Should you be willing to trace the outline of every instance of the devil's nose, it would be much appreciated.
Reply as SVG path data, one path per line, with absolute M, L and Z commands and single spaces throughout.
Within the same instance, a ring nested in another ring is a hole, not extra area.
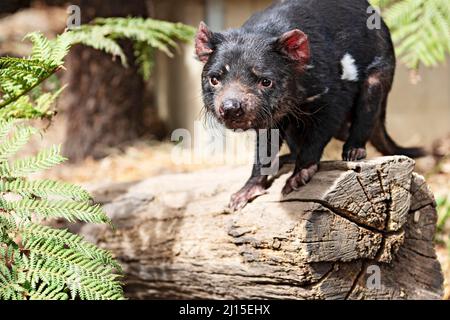
M 234 118 L 242 116 L 244 112 L 243 111 L 242 105 L 238 100 L 234 99 L 230 99 L 225 101 L 224 101 L 220 108 L 219 109 L 220 114 L 225 118 Z

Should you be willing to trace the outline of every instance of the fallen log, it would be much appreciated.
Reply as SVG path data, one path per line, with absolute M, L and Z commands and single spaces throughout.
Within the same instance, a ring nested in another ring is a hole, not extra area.
M 359 162 L 323 162 L 319 171 L 307 186 L 283 199 L 280 191 L 288 175 L 282 175 L 274 180 L 268 194 L 259 198 L 238 213 L 229 214 L 225 208 L 231 193 L 239 188 L 245 180 L 248 168 L 218 169 L 195 173 L 160 176 L 134 184 L 97 189 L 96 198 L 102 201 L 116 228 L 112 230 L 106 226 L 82 225 L 77 231 L 92 241 L 113 252 L 123 265 L 125 273 L 126 295 L 133 299 L 195 298 L 200 299 L 441 299 L 443 294 L 443 277 L 435 253 L 432 240 L 435 232 L 436 214 L 434 199 L 423 178 L 413 172 L 415 162 L 409 158 L 394 156 Z

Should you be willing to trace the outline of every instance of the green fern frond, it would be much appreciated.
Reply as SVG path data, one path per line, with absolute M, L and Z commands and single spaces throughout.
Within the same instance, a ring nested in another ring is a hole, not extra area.
M 134 44 L 134 54 L 136 58 L 136 63 L 140 66 L 139 71 L 141 75 L 145 81 L 149 80 L 154 67 L 154 59 L 155 49 L 146 43 L 139 42 Z
M 81 299 L 92 300 L 123 300 L 123 293 L 121 287 L 115 284 L 115 282 L 105 282 L 100 280 L 96 280 L 85 278 L 80 280 L 77 284 L 77 286 L 73 286 L 72 296 L 80 295 Z
M 402 0 L 392 4 L 386 11 L 385 17 L 387 23 L 390 27 L 393 39 L 396 45 L 396 53 L 405 64 L 411 68 L 418 68 L 419 63 L 429 67 L 445 61 L 446 55 L 450 53 L 450 2 L 447 0 L 435 0 L 431 1 L 423 0 Z
M 31 101 L 29 96 L 23 96 L 1 109 L 0 110 L 0 119 L 16 118 L 17 119 L 30 119 L 45 118 L 49 118 L 54 115 L 54 112 L 48 109 L 44 109 L 44 106 L 35 106 Z
M 19 282 L 19 278 L 17 272 L 13 269 L 8 268 L 4 263 L 0 263 L 0 300 L 23 300 L 24 296 L 23 292 L 26 290 L 22 287 Z
M 57 36 L 57 38 L 51 42 L 51 51 L 50 58 L 51 64 L 55 66 L 59 66 L 63 65 L 65 57 L 67 56 L 72 45 L 72 40 L 67 37 L 66 36 L 67 32 Z
M 40 152 L 35 156 L 17 160 L 10 164 L 9 159 L 38 131 L 31 127 L 18 126 L 13 131 L 14 121 L 0 120 L 0 133 L 4 140 L 0 148 L 0 299 L 68 299 L 68 297 L 86 299 L 123 299 L 123 292 L 118 277 L 121 268 L 109 253 L 85 241 L 80 237 L 63 230 L 59 230 L 34 223 L 40 219 L 63 218 L 69 221 L 82 221 L 94 223 L 111 223 L 99 205 L 91 205 L 89 194 L 81 188 L 67 183 L 47 180 L 28 181 L 21 176 L 48 168 L 63 161 L 58 145 Z M 67 200 L 60 200 L 61 196 Z
M 27 271 L 26 278 L 33 289 L 40 293 L 36 297 L 33 290 L 30 298 L 45 299 L 68 299 L 68 295 L 60 292 L 67 287 L 71 293 L 72 298 L 79 297 L 83 299 L 97 300 L 102 299 L 104 300 L 121 299 L 123 295 L 120 285 L 115 281 L 116 277 L 110 274 L 108 270 L 102 275 L 87 270 L 87 262 L 82 260 L 78 256 L 74 257 L 71 253 L 64 256 L 59 255 L 55 255 L 56 250 L 45 250 L 40 249 L 30 249 L 32 250 L 29 258 L 24 259 L 24 266 Z M 38 288 L 44 283 L 51 288 L 44 292 Z
M 69 296 L 68 298 L 68 294 L 62 291 L 64 287 L 63 286 L 59 286 L 55 284 L 50 284 L 46 282 L 43 282 L 39 284 L 37 288 L 32 288 L 28 294 L 29 294 L 30 298 L 30 300 L 68 300 Z M 45 270 L 42 271 L 45 272 Z
M 40 151 L 37 155 L 14 161 L 11 166 L 8 162 L 0 163 L 0 176 L 19 177 L 45 170 L 50 168 L 65 161 L 67 159 L 60 155 L 60 145 L 56 146 L 53 146 L 48 149 Z
M 17 228 L 17 225 L 13 217 L 9 216 L 0 215 L 0 237 L 7 235 L 6 233 Z M 4 240 L 3 237 L 2 240 Z
M 13 239 L 11 239 L 16 232 L 18 228 L 17 224 L 16 223 L 16 217 L 15 217 L 11 215 L 0 215 L 0 257 L 3 255 L 2 250 L 15 243 Z M 0 203 L 3 203 L 2 200 L 0 200 Z M 0 258 L 0 260 L 2 260 L 2 258 Z
M 119 57 L 123 65 L 127 67 L 127 62 L 126 57 L 122 49 L 118 43 L 112 39 L 107 38 L 104 31 L 94 27 L 80 29 L 81 27 L 71 31 L 69 31 L 60 36 L 64 39 L 64 40 L 72 45 L 77 44 L 83 44 L 92 48 L 103 51 L 115 57 Z
M 29 92 L 57 71 L 58 67 L 52 67 L 49 61 L 43 61 L 28 59 L 1 57 L 0 60 L 0 93 L 4 93 L 3 94 L 0 100 L 0 109 L 10 104 Z
M 63 246 L 77 251 L 89 258 L 100 262 L 105 265 L 109 265 L 114 268 L 120 271 L 121 269 L 120 265 L 117 263 L 109 252 L 99 248 L 94 245 L 83 240 L 83 238 L 77 235 L 70 233 L 65 230 L 54 229 L 47 226 L 32 224 L 28 224 L 21 229 L 23 237 L 23 241 L 28 244 L 28 248 L 33 248 L 32 243 L 40 239 L 45 239 L 45 241 L 50 241 Z
M 176 42 L 167 34 L 173 26 L 172 25 L 166 30 L 159 28 L 148 20 L 136 18 L 132 20 L 124 18 L 105 18 L 93 21 L 99 26 L 94 26 L 92 30 L 100 30 L 106 35 L 111 34 L 123 38 L 132 39 L 138 42 L 146 43 L 152 47 L 160 50 L 170 56 L 174 56 L 170 49 L 177 48 Z M 86 30 L 90 28 L 90 26 L 85 26 Z
M 20 150 L 25 144 L 27 144 L 32 136 L 37 133 L 37 130 L 31 127 L 18 127 L 15 132 L 13 136 L 0 144 L 0 162 L 4 162 L 12 156 L 16 154 L 16 152 Z
M 12 63 L 8 65 L 4 63 L 0 70 L 0 80 L 1 78 L 0 89 L 6 95 L 2 98 L 5 100 L 11 99 L 16 96 L 20 96 L 22 93 L 38 84 L 41 78 L 45 77 L 50 73 L 41 65 L 36 66 L 33 62 L 27 64 L 22 61 L 18 63 Z M 11 62 L 11 59 L 7 60 Z
M 62 92 L 67 86 L 65 85 L 53 93 L 48 92 L 48 93 L 41 94 L 36 100 L 36 106 L 33 108 L 41 114 L 45 114 L 50 109 L 51 105 L 55 102 Z
M 6 119 L 8 120 L 2 119 L 0 117 L 0 140 L 3 140 L 10 132 L 13 127 L 14 123 L 15 123 L 15 119 Z
M 78 220 L 86 222 L 97 223 L 106 223 L 110 221 L 99 205 L 92 205 L 88 203 L 63 200 L 51 200 L 29 199 L 25 198 L 17 201 L 6 201 L 5 204 L 7 210 L 12 210 L 17 214 L 24 218 L 31 218 L 33 214 L 43 218 L 63 218 L 71 222 L 74 222 Z
M 61 290 L 64 288 L 67 278 L 71 276 L 71 272 L 65 268 L 63 268 L 60 266 L 50 264 L 49 261 L 39 258 L 41 257 L 33 252 L 30 252 L 30 254 L 26 255 L 23 260 L 24 260 L 23 266 L 26 271 L 26 280 L 30 285 L 32 289 L 38 289 L 38 285 L 42 282 L 46 284 L 53 284 Z
M 80 187 L 72 184 L 59 181 L 47 180 L 28 181 L 23 179 L 17 179 L 10 181 L 0 181 L 0 192 L 12 192 L 28 198 L 35 197 L 47 198 L 53 196 L 58 196 L 68 198 L 77 201 L 89 201 L 90 197 L 89 193 Z
M 119 276 L 111 273 L 111 267 L 103 264 L 98 261 L 90 259 L 81 253 L 53 242 L 40 239 L 32 243 L 24 243 L 25 248 L 30 251 L 30 257 L 37 256 L 33 259 L 29 259 L 30 263 L 36 264 L 42 260 L 48 266 L 53 265 L 63 267 L 70 272 L 76 273 L 78 275 L 83 275 L 88 276 L 106 281 L 111 281 L 116 279 Z M 23 263 L 27 263 L 25 259 Z M 37 266 L 36 269 L 40 269 Z
M 48 117 L 53 114 L 48 109 L 60 92 L 44 96 L 34 105 L 27 95 L 30 91 L 43 82 L 60 69 L 71 46 L 78 44 L 83 44 L 119 57 L 123 65 L 127 65 L 126 57 L 117 40 L 123 38 L 131 39 L 135 46 L 136 60 L 140 67 L 140 71 L 146 81 L 149 77 L 152 69 L 155 48 L 173 56 L 173 50 L 178 48 L 175 40 L 190 41 L 196 30 L 189 26 L 149 19 L 135 18 L 108 18 L 96 20 L 91 24 L 63 33 L 53 40 L 49 40 L 40 33 L 36 32 L 24 37 L 33 43 L 33 49 L 29 58 L 24 59 L 4 57 L 0 57 L 0 118 L 6 118 L 13 117 L 26 119 Z
M 3 74 L 10 77 L 14 75 L 14 72 L 23 72 L 28 74 L 28 77 L 31 77 L 37 80 L 51 71 L 49 68 L 49 62 L 47 61 L 36 60 L 28 58 L 4 57 L 0 57 L 0 69 Z
M 24 264 L 29 271 L 26 278 L 31 281 L 31 285 L 35 285 L 40 280 L 49 283 L 53 282 L 60 286 L 67 286 L 71 293 L 72 297 L 80 296 L 81 299 L 120 299 L 123 294 L 120 284 L 117 280 L 117 275 L 113 274 L 111 268 L 89 258 L 70 248 L 65 248 L 62 246 L 49 241 L 45 242 L 41 240 L 33 244 L 32 248 L 25 246 L 30 252 L 30 258 L 24 258 Z M 64 272 L 58 271 L 57 268 L 65 270 Z M 44 273 L 40 272 L 44 269 Z
M 51 66 L 50 60 L 52 53 L 52 46 L 50 40 L 49 40 L 39 32 L 34 32 L 27 35 L 23 38 L 31 41 L 33 45 L 32 52 L 31 57 L 30 55 L 31 60 L 43 61 L 48 62 L 49 66 Z
M 177 50 L 178 46 L 176 40 L 187 42 L 192 40 L 195 33 L 195 29 L 180 23 L 173 23 L 151 19 L 135 18 L 115 18 L 98 18 L 88 25 L 84 25 L 76 29 L 70 31 L 63 35 L 67 40 L 73 44 L 79 43 L 102 50 L 120 58 L 122 64 L 126 65 L 126 58 L 121 48 L 115 44 L 117 39 L 128 39 L 132 40 L 134 44 L 137 61 L 140 65 L 141 72 L 146 80 L 149 76 L 153 60 L 153 53 L 155 49 L 159 50 L 171 57 L 173 56 L 173 50 Z M 143 49 L 149 49 L 145 53 Z
M 17 245 L 5 244 L 0 246 L 0 299 L 24 300 L 24 296 L 25 290 L 22 285 L 25 281 L 25 274 L 17 267 L 18 263 L 20 265 L 23 261 L 18 249 Z
M 32 102 L 30 97 L 26 95 L 19 98 L 5 107 L 0 110 L 0 119 L 29 119 L 48 118 L 52 117 L 55 113 L 51 108 L 54 103 L 66 86 L 64 86 L 53 93 L 49 92 L 39 95 L 35 102 Z

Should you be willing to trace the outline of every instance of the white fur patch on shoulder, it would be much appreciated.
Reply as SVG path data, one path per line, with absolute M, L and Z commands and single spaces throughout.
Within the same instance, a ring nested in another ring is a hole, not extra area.
M 355 59 L 348 53 L 346 53 L 341 60 L 342 70 L 342 74 L 341 79 L 343 80 L 354 81 L 358 81 L 358 71 L 357 67 L 355 63 Z

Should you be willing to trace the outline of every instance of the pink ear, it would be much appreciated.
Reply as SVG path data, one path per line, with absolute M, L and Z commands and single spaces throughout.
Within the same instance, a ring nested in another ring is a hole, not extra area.
M 310 57 L 310 52 L 309 43 L 307 35 L 298 29 L 294 29 L 283 34 L 278 40 L 278 44 L 281 51 L 291 59 L 298 61 L 303 64 L 308 64 Z
M 213 51 L 210 47 L 210 40 L 212 36 L 212 32 L 208 29 L 207 25 L 202 21 L 199 26 L 196 36 L 195 41 L 195 48 L 198 59 L 205 64 L 208 60 L 209 56 Z

